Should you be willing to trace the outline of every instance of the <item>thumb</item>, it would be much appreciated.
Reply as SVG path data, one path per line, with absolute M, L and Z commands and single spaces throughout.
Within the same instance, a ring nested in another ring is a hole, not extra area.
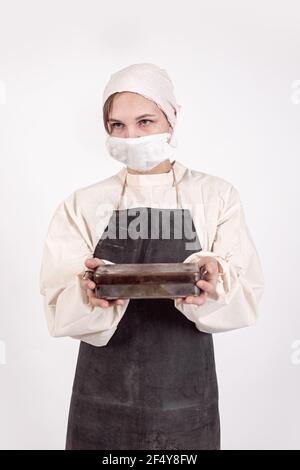
M 97 258 L 88 258 L 85 262 L 85 266 L 90 269 L 94 269 L 101 265 L 103 265 L 105 264 L 101 259 Z

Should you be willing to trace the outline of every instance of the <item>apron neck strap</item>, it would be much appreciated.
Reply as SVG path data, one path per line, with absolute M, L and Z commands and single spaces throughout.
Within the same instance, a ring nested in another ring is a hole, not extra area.
M 178 184 L 176 178 L 174 169 L 172 163 L 171 167 L 173 174 L 173 180 L 172 187 L 176 186 L 175 187 L 176 193 L 176 204 L 177 208 L 182 207 L 181 203 L 179 202 L 180 198 L 179 195 Z M 123 198 L 127 184 L 127 177 L 128 171 L 126 170 L 125 176 L 120 197 L 118 202 L 116 210 L 119 210 L 122 198 Z

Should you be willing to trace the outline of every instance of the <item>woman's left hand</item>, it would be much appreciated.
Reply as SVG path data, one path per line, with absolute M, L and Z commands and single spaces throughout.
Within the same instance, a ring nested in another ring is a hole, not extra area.
M 204 304 L 207 299 L 208 293 L 212 294 L 216 294 L 216 286 L 219 272 L 218 267 L 218 262 L 212 257 L 203 257 L 198 261 L 199 267 L 204 265 L 207 272 L 204 276 L 204 279 L 197 281 L 196 284 L 202 291 L 199 296 L 190 296 L 177 298 L 175 299 L 176 305 L 182 304 L 183 303 L 200 305 Z

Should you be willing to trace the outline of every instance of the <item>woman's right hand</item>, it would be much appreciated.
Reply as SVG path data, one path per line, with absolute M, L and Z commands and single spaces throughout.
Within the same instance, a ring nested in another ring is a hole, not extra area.
M 109 307 L 115 304 L 120 305 L 124 305 L 124 299 L 109 300 L 102 298 L 97 298 L 94 290 L 96 286 L 95 282 L 91 280 L 87 279 L 81 279 L 80 283 L 83 290 L 85 290 L 89 299 L 89 303 L 94 306 L 98 306 L 104 308 Z M 95 270 L 98 266 L 106 264 L 100 259 L 98 258 L 88 258 L 85 262 L 85 266 L 90 270 Z

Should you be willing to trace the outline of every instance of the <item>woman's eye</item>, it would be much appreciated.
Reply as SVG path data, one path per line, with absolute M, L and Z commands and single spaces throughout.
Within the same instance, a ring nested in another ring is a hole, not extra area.
M 138 122 L 145 122 L 143 123 L 148 122 L 154 122 L 151 120 L 144 119 Z
M 124 125 L 121 123 L 116 122 L 111 124 L 111 126 L 114 128 L 120 129 L 122 128 L 120 127 Z M 142 124 L 148 125 L 145 123 L 150 123 L 154 121 L 146 119 L 145 119 L 142 120 L 138 122 L 140 123 L 144 123 Z

